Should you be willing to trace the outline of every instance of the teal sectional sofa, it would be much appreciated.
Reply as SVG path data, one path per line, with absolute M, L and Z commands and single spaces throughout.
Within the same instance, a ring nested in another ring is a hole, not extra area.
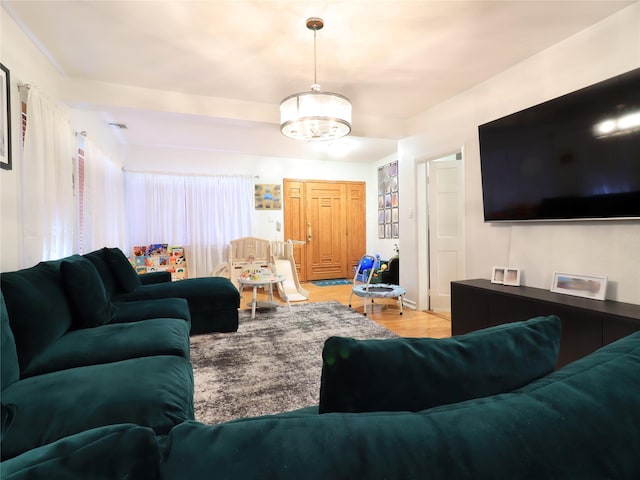
M 191 319 L 187 301 L 180 298 L 139 301 L 123 310 L 113 307 L 96 269 L 88 259 L 76 255 L 61 260 L 42 262 L 34 267 L 1 274 L 0 313 L 2 325 L 1 368 L 2 437 L 0 451 L 3 460 L 17 456 L 35 448 L 87 430 L 112 424 L 131 423 L 147 427 L 158 434 L 167 433 L 174 426 L 193 417 L 193 376 L 189 359 Z
M 445 480 L 458 479 L 481 480 L 509 479 L 552 480 L 632 480 L 640 477 L 640 332 L 608 346 L 562 369 L 511 392 L 444 405 L 417 412 L 399 411 L 319 414 L 313 409 L 210 426 L 187 422 L 177 426 L 160 441 L 160 479 L 222 479 L 428 479 Z
M 240 305 L 240 294 L 230 280 L 222 277 L 201 277 L 172 282 L 169 272 L 157 272 L 139 276 L 122 251 L 117 248 L 103 248 L 83 255 L 92 262 L 98 271 L 108 295 L 114 304 L 121 309 L 130 308 L 129 302 L 161 299 L 175 297 L 187 299 L 191 317 L 191 334 L 197 334 L 213 332 L 230 332 L 238 330 L 238 309 Z
M 332 337 L 324 343 L 318 405 L 276 415 L 241 419 L 217 425 L 206 425 L 193 420 L 192 398 L 193 386 L 187 350 L 178 346 L 189 336 L 185 318 L 151 318 L 135 322 L 127 312 L 125 322 L 99 324 L 78 314 L 81 303 L 67 284 L 53 296 L 54 282 L 47 283 L 48 297 L 60 300 L 44 307 L 35 292 L 16 305 L 14 289 L 26 279 L 38 282 L 87 267 L 86 262 L 68 258 L 63 267 L 54 261 L 2 277 L 2 434 L 0 476 L 3 480 L 50 479 L 138 479 L 161 480 L 194 479 L 498 479 L 640 479 L 640 332 L 624 338 L 554 372 L 561 334 L 559 318 L 550 316 L 496 326 L 449 339 L 414 339 L 360 340 Z M 168 330 L 149 332 L 151 345 L 132 338 L 143 334 L 133 330 L 111 335 L 107 328 L 128 325 L 164 325 Z M 18 312 L 38 335 L 26 341 L 15 317 Z M 56 370 L 43 368 L 42 355 L 55 360 Z M 101 312 L 99 296 L 90 295 L 92 311 Z M 94 337 L 105 331 L 104 348 Z

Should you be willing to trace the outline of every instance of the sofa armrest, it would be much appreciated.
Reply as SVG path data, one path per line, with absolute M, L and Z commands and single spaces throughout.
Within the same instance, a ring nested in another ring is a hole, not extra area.
M 386 271 L 381 272 L 379 276 L 380 283 L 399 285 L 399 257 L 393 257 L 387 262 L 388 267 Z
M 167 271 L 159 271 L 155 272 L 150 272 L 139 276 L 141 281 L 142 285 L 147 285 L 160 283 L 171 282 L 171 273 Z

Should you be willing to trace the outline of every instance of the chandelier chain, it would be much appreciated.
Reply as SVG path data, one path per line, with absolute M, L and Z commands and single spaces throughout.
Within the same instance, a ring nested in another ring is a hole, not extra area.
M 314 85 L 318 85 L 317 78 L 317 59 L 316 40 L 317 31 L 315 28 L 314 30 Z

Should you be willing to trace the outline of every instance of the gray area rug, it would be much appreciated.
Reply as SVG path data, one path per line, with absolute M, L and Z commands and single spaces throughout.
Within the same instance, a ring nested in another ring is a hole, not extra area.
M 193 365 L 195 386 L 194 399 L 196 420 L 209 424 L 214 424 L 238 418 L 278 413 L 318 404 L 322 363 L 321 353 L 325 340 L 331 336 L 342 336 L 360 339 L 397 337 L 394 333 L 337 302 L 319 302 L 292 306 L 292 313 L 285 307 L 279 307 L 275 310 L 256 313 L 256 318 L 251 320 L 249 311 L 240 311 L 240 325 L 237 332 L 199 335 L 191 338 L 191 360 Z

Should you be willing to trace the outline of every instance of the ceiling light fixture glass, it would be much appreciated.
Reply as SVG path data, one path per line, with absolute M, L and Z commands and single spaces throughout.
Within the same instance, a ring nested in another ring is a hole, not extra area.
M 306 20 L 306 27 L 314 32 L 314 82 L 311 86 L 311 91 L 294 94 L 287 97 L 280 103 L 281 131 L 285 136 L 295 139 L 311 142 L 333 140 L 348 135 L 351 130 L 352 105 L 348 98 L 339 94 L 320 91 L 320 86 L 317 82 L 316 47 L 316 32 L 324 27 L 324 23 L 321 18 L 313 17 Z

